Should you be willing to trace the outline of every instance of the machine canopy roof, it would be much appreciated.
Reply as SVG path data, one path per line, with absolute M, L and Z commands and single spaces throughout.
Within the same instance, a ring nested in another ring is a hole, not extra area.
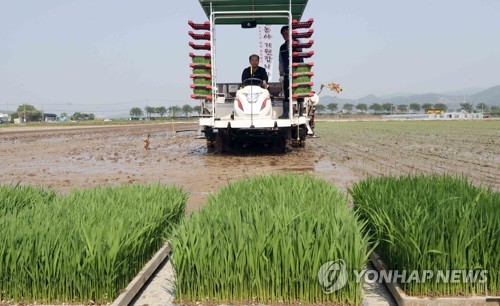
M 292 13 L 292 19 L 300 20 L 307 4 L 308 0 L 198 0 L 208 18 L 210 18 L 210 5 L 212 5 L 212 10 L 215 12 L 226 12 L 230 11 L 237 12 L 243 12 L 247 11 L 255 13 L 255 15 L 241 15 L 239 14 L 231 15 L 231 18 L 217 18 L 214 24 L 241 24 L 242 22 L 255 20 L 259 24 L 287 24 L 289 20 L 285 17 L 275 17 L 265 16 L 269 14 L 259 14 L 259 12 L 266 11 L 289 11 L 291 1 Z

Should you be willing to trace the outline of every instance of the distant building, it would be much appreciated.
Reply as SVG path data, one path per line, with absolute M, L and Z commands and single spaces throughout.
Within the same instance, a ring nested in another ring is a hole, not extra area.
M 443 109 L 426 109 L 425 112 L 425 114 L 444 114 L 445 112 L 445 110 Z
M 11 121 L 11 113 L 9 112 L 0 111 L 0 123 L 7 123 Z
M 57 121 L 57 115 L 52 113 L 44 113 L 43 116 L 45 122 L 53 122 Z

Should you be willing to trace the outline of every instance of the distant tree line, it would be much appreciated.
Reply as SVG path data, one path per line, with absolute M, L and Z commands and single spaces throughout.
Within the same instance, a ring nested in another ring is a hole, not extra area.
M 12 113 L 11 116 L 12 119 L 21 118 L 25 122 L 34 122 L 43 121 L 43 113 L 34 106 L 30 104 L 22 104 L 17 108 L 16 112 Z M 71 120 L 76 121 L 88 121 L 95 120 L 95 115 L 92 113 L 86 113 L 76 112 L 68 118 Z M 59 117 L 68 117 L 67 113 L 63 112 Z
M 319 103 L 316 107 L 316 112 L 320 114 L 328 113 L 332 114 L 340 111 L 345 112 L 352 112 L 355 108 L 358 112 L 365 113 L 369 111 L 369 110 L 376 114 L 393 113 L 407 113 L 409 112 L 416 113 L 430 109 L 441 109 L 447 112 L 448 108 L 447 105 L 443 103 L 432 104 L 428 103 L 421 104 L 417 103 L 410 103 L 409 105 L 403 104 L 396 105 L 392 103 L 382 103 L 384 104 L 375 103 L 368 105 L 364 103 L 360 103 L 356 105 L 349 103 L 344 104 L 340 108 L 338 103 L 330 103 L 326 105 Z M 500 114 L 500 106 L 489 106 L 484 103 L 477 103 L 475 106 L 471 103 L 460 103 L 460 109 L 470 113 L 475 112 L 489 112 L 493 114 Z
M 138 107 L 133 107 L 129 112 L 129 116 L 137 118 L 141 118 L 144 116 L 147 118 L 151 118 L 153 114 L 157 114 L 161 117 L 167 114 L 172 118 L 179 117 L 182 113 L 185 117 L 189 117 L 191 114 L 196 113 L 199 115 L 201 114 L 201 106 L 196 106 L 192 107 L 190 104 L 186 104 L 181 107 L 176 105 L 168 107 L 163 106 L 157 107 L 152 107 L 148 106 L 144 107 L 144 110 Z

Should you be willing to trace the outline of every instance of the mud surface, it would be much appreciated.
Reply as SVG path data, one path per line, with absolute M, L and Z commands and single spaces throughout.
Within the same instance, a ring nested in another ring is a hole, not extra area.
M 195 139 L 196 131 L 181 132 L 174 136 L 171 124 L 155 124 L 153 125 L 133 125 L 114 127 L 103 127 L 33 131 L 19 130 L 0 132 L 0 150 L 2 158 L 2 172 L 0 176 L 0 183 L 9 184 L 29 184 L 57 189 L 65 193 L 74 188 L 85 188 L 103 185 L 111 185 L 159 182 L 163 184 L 174 184 L 183 188 L 190 193 L 188 211 L 197 210 L 209 195 L 232 180 L 257 174 L 274 173 L 291 171 L 324 173 L 337 178 L 335 182 L 344 187 L 353 182 L 356 178 L 344 170 L 336 169 L 316 151 L 314 143 L 307 148 L 282 155 L 255 149 L 247 149 L 238 154 L 220 155 L 207 151 L 205 139 Z M 175 130 L 197 130 L 197 124 L 175 124 Z M 143 139 L 150 133 L 150 151 L 143 148 Z
M 87 188 L 102 185 L 111 185 L 158 182 L 180 186 L 190 193 L 188 212 L 199 209 L 209 195 L 233 180 L 261 174 L 289 172 L 306 172 L 326 179 L 344 191 L 355 182 L 368 175 L 375 175 L 411 173 L 467 173 L 475 183 L 488 184 L 499 190 L 500 151 L 500 120 L 480 127 L 466 135 L 458 131 L 452 135 L 438 127 L 427 124 L 434 134 L 424 129 L 392 127 L 386 123 L 318 123 L 317 134 L 321 137 L 309 139 L 306 148 L 296 149 L 286 155 L 274 154 L 270 151 L 245 148 L 236 154 L 224 155 L 216 154 L 207 150 L 204 139 L 196 139 L 197 123 L 136 125 L 113 126 L 44 128 L 5 128 L 0 130 L 0 153 L 1 159 L 0 184 L 29 184 L 52 188 L 65 193 L 74 188 Z M 150 150 L 144 150 L 143 140 L 150 133 Z M 470 131 L 470 127 L 465 125 L 464 129 Z

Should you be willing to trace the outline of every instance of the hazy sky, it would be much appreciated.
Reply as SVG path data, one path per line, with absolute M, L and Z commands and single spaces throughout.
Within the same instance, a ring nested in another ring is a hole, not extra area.
M 15 110 L 19 104 L 28 103 L 52 112 L 70 112 L 79 111 L 106 114 L 126 113 L 133 107 L 190 104 L 194 106 L 197 102 L 188 98 L 190 94 L 189 41 L 187 20 L 201 22 L 207 20 L 197 0 L 145 0 L 141 1 L 65 0 L 0 0 L 0 110 Z M 333 81 L 341 84 L 345 91 L 339 97 L 358 99 L 369 94 L 382 95 L 402 92 L 419 93 L 452 91 L 472 87 L 485 88 L 500 84 L 500 0 L 432 0 L 404 1 L 400 0 L 350 1 L 310 0 L 303 18 L 315 17 L 314 48 L 315 76 L 313 80 L 317 85 Z M 248 54 L 257 53 L 257 30 L 243 30 L 236 26 L 218 26 L 217 31 L 220 81 L 238 82 L 242 71 L 248 64 Z M 274 27 L 276 51 L 281 41 L 278 27 Z M 277 51 L 273 70 L 277 76 Z

